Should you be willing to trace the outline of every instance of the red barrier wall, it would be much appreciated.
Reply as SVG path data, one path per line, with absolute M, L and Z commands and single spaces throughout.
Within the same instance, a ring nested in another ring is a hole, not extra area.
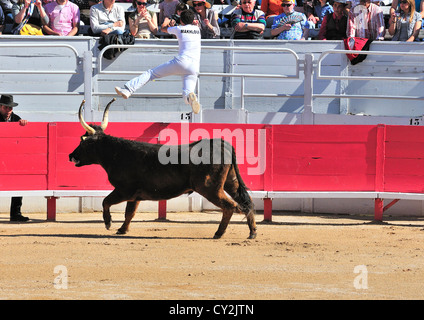
M 47 162 L 48 145 L 47 134 L 47 127 L 46 123 L 33 123 L 24 128 L 15 123 L 0 123 L 0 190 L 43 190 L 47 189 L 47 177 L 48 173 Z
M 202 137 L 216 137 L 223 133 L 225 140 L 230 140 L 236 149 L 240 170 L 247 186 L 252 190 L 281 191 L 355 191 L 424 192 L 423 174 L 424 162 L 424 151 L 421 147 L 424 142 L 424 127 L 402 126 L 303 125 L 202 124 L 158 123 L 109 123 L 106 133 L 117 136 L 154 143 L 183 143 L 195 141 Z M 103 190 L 112 189 L 102 168 L 96 165 L 77 168 L 69 161 L 68 156 L 77 146 L 84 131 L 79 123 L 31 123 L 25 127 L 21 127 L 16 123 L 1 123 L 0 128 L 0 190 Z
M 272 181 L 273 191 L 375 191 L 376 163 L 376 126 L 273 126 L 273 183 Z

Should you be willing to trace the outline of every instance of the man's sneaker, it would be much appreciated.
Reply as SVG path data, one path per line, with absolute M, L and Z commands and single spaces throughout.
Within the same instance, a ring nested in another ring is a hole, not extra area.
M 200 103 L 199 103 L 195 94 L 196 93 L 191 92 L 188 97 L 189 99 L 189 104 L 191 105 L 192 109 L 195 114 L 199 113 L 200 109 Z
M 115 88 L 116 93 L 124 98 L 124 99 L 128 99 L 131 95 L 130 91 L 124 88 L 116 87 Z

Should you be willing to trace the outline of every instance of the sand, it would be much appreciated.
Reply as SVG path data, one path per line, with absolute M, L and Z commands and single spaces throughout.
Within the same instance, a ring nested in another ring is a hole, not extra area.
M 286 299 L 424 299 L 424 223 L 422 218 L 396 218 L 382 224 L 370 224 L 371 217 L 324 215 L 310 215 L 289 213 L 273 215 L 273 223 L 262 223 L 263 215 L 257 214 L 258 238 L 247 241 L 248 227 L 242 215 L 234 215 L 225 235 L 219 240 L 212 239 L 221 217 L 220 212 L 195 213 L 168 213 L 168 222 L 155 221 L 157 214 L 139 212 L 136 216 L 127 235 L 115 235 L 123 219 L 123 213 L 112 213 L 114 222 L 110 231 L 104 228 L 101 213 L 73 214 L 58 214 L 56 222 L 45 222 L 45 214 L 26 214 L 34 220 L 27 223 L 10 223 L 6 213 L 0 214 L 0 299 L 181 299 L 185 300 L 200 299 L 259 299 L 263 300 Z

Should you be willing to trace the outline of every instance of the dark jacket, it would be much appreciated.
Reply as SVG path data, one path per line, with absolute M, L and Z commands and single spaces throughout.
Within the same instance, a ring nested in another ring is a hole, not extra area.
M 16 114 L 12 112 L 11 116 L 10 117 L 10 122 L 17 122 L 22 119 Z M 6 122 L 2 116 L 0 116 L 0 122 Z
M 347 20 L 347 16 L 343 15 L 341 19 L 336 22 L 334 18 L 333 17 L 333 13 L 328 13 L 327 16 L 326 35 L 326 39 L 329 40 L 341 40 L 346 38 Z

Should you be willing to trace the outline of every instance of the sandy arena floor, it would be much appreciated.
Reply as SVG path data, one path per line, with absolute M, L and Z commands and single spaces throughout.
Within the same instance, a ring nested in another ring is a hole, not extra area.
M 225 235 L 219 240 L 210 239 L 216 230 L 221 216 L 219 212 L 205 213 L 168 213 L 169 222 L 157 222 L 155 213 L 137 213 L 128 235 L 114 235 L 123 220 L 123 213 L 114 213 L 112 231 L 107 231 L 104 227 L 101 214 L 58 214 L 58 222 L 44 222 L 45 214 L 27 214 L 33 220 L 28 223 L 10 223 L 7 214 L 0 214 L 0 299 L 255 299 L 424 299 L 424 222 L 422 218 L 389 220 L 387 224 L 371 224 L 369 218 L 328 215 L 283 214 L 274 216 L 272 224 L 261 223 L 263 216 L 258 214 L 258 238 L 247 241 L 248 227 L 242 215 L 234 215 Z

